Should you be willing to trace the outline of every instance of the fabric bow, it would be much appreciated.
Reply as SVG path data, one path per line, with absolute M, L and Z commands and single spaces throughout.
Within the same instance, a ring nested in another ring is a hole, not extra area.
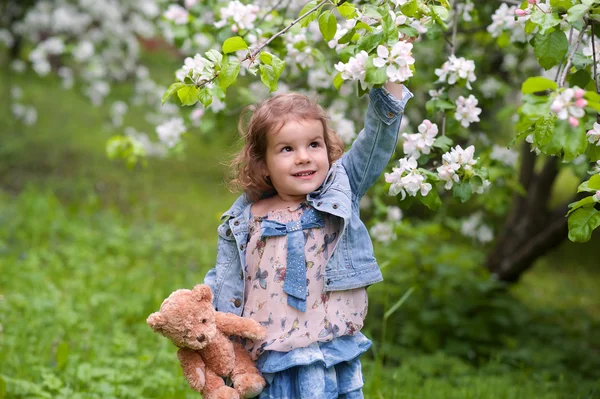
M 311 228 L 321 228 L 325 225 L 322 218 L 314 208 L 310 207 L 303 214 L 300 220 L 290 222 L 285 224 L 273 220 L 265 219 L 261 221 L 261 237 L 280 236 L 287 235 L 287 260 L 286 272 L 284 281 L 283 290 L 288 295 L 287 304 L 303 312 L 306 312 L 306 297 L 307 289 L 305 256 L 304 249 L 305 243 L 303 230 Z

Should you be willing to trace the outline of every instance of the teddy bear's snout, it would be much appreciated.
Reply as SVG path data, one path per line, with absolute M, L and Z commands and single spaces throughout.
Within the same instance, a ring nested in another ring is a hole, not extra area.
M 201 334 L 196 337 L 197 341 L 201 343 L 205 341 L 206 340 L 206 336 L 203 334 Z

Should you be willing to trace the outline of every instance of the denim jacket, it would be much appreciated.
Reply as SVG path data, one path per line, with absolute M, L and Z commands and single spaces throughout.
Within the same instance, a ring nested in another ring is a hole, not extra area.
M 406 102 L 414 95 L 403 85 L 402 102 L 398 100 L 384 88 L 372 89 L 369 94 L 370 100 L 365 118 L 365 125 L 350 149 L 342 158 L 331 165 L 324 182 L 317 190 L 307 195 L 306 201 L 317 210 L 334 216 L 339 226 L 339 237 L 326 266 L 324 274 L 324 291 L 347 290 L 366 286 L 382 281 L 382 275 L 374 256 L 372 243 L 366 227 L 359 217 L 359 201 L 381 174 L 396 148 L 400 124 Z M 221 217 L 222 222 L 218 227 L 218 242 L 216 266 L 207 273 L 204 283 L 210 286 L 213 292 L 213 304 L 217 310 L 242 315 L 245 285 L 245 252 L 248 239 L 248 227 L 252 202 L 243 193 Z

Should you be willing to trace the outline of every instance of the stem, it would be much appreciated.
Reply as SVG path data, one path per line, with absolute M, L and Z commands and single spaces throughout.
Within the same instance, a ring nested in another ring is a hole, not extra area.
M 593 56 L 593 64 L 594 78 L 596 90 L 597 93 L 600 93 L 598 78 L 597 71 L 597 61 L 596 57 L 595 40 L 595 30 L 594 32 L 595 23 L 591 21 L 591 36 Z
M 265 47 L 276 38 L 282 35 L 307 16 L 317 10 L 326 3 L 330 0 L 323 0 L 313 8 L 302 15 L 295 20 L 289 25 L 274 35 L 270 37 L 267 41 L 257 48 L 250 53 L 248 55 L 245 59 L 249 59 L 253 60 L 261 50 Z M 346 2 L 348 0 L 342 0 L 335 5 L 338 6 Z
M 459 1 L 455 0 L 453 7 L 453 25 L 452 36 L 450 46 L 451 44 L 451 55 L 455 55 L 455 45 L 457 29 L 458 19 L 458 7 Z
M 579 33 L 577 40 L 574 47 L 569 55 L 569 57 L 565 66 L 561 80 L 559 84 L 559 87 L 564 87 L 566 80 L 567 76 L 571 66 L 572 60 L 576 51 L 581 43 L 583 36 L 584 33 L 587 27 L 587 23 L 586 23 Z
M 280 5 L 285 1 L 290 1 L 288 0 L 279 0 L 271 9 L 264 13 L 264 14 L 260 19 L 260 20 L 253 25 L 258 26 L 266 19 L 266 17 L 269 15 L 274 11 L 279 8 Z M 248 31 L 241 37 L 245 37 L 250 31 Z

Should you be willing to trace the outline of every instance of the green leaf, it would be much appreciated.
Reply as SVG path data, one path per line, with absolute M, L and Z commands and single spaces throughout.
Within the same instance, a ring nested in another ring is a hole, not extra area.
M 563 159 L 565 162 L 569 162 L 573 160 L 586 151 L 588 144 L 586 133 L 583 124 L 581 124 L 577 127 L 572 127 L 565 121 L 561 121 L 560 125 L 564 125 L 563 129 L 567 130 L 567 138 L 564 144 L 564 154 Z
M 319 18 L 319 28 L 323 36 L 324 40 L 328 41 L 333 39 L 337 30 L 337 23 L 336 19 L 331 10 L 330 10 L 323 13 Z
M 556 26 L 560 24 L 561 20 L 556 13 L 552 12 L 547 12 L 543 11 L 538 8 L 534 8 L 531 17 L 531 21 L 539 25 L 541 34 L 544 35 L 551 29 Z
M 549 79 L 539 76 L 535 77 L 531 77 L 524 81 L 522 85 L 521 90 L 523 94 L 529 94 L 538 92 L 542 92 L 548 90 L 556 90 L 558 86 L 557 83 Z
M 212 102 L 213 97 L 211 92 L 209 88 L 207 87 L 202 87 L 197 94 L 197 97 L 206 109 L 207 108 Z
M 584 95 L 584 98 L 588 100 L 596 102 L 600 102 L 600 95 L 592 91 L 586 91 Z
M 376 7 L 368 4 L 367 6 L 366 4 L 365 10 L 363 14 L 365 16 L 377 19 L 381 19 L 382 17 L 382 15 Z
M 443 152 L 447 152 L 451 147 L 454 143 L 452 139 L 447 136 L 438 136 L 440 137 L 436 137 L 434 142 L 432 147 L 440 149 Z
M 69 353 L 69 346 L 67 342 L 63 341 L 58 345 L 57 349 L 56 358 L 56 365 L 57 369 L 62 370 L 66 365 L 68 359 Z
M 592 207 L 584 207 L 577 210 L 570 215 L 568 221 L 568 230 L 569 228 L 568 238 L 574 242 L 586 242 L 590 240 L 592 233 L 600 224 L 600 213 Z
M 408 17 L 414 17 L 418 10 L 418 5 L 417 0 L 412 0 L 402 6 L 401 9 L 402 14 Z
M 550 3 L 552 10 L 561 9 L 568 10 L 572 5 L 572 0 L 551 0 Z
M 569 210 L 567 214 L 568 215 L 580 208 L 594 206 L 595 202 L 595 201 L 592 196 L 589 196 L 579 201 L 571 203 L 568 206 Z
M 344 82 L 344 80 L 341 75 L 341 71 L 340 73 L 336 74 L 333 82 L 336 89 L 339 90 L 342 85 Z
M 235 82 L 240 70 L 240 63 L 237 59 L 233 59 L 221 65 L 221 69 L 218 78 L 218 83 L 220 87 L 224 90 L 228 87 Z
M 593 175 L 590 179 L 580 184 L 577 192 L 591 192 L 595 193 L 596 191 L 600 190 L 600 175 Z
M 194 105 L 198 100 L 198 95 L 199 89 L 194 85 L 186 85 L 177 90 L 177 94 L 183 106 L 187 106 Z
M 572 6 L 568 9 L 568 13 L 567 20 L 569 23 L 573 23 L 583 19 L 583 16 L 589 11 L 589 7 L 585 5 L 581 4 L 580 4 Z
M 419 33 L 417 29 L 407 25 L 402 25 L 398 27 L 398 31 L 404 34 L 405 36 L 410 37 L 415 37 L 415 38 L 419 36 Z
M 356 32 L 355 28 L 353 28 L 347 32 L 338 40 L 338 44 L 344 44 L 349 43 L 352 38 Z
M 546 35 L 537 33 L 534 38 L 534 53 L 538 60 L 540 66 L 547 70 L 560 63 L 567 52 L 568 48 L 568 41 L 564 32 L 560 30 L 556 30 Z
M 438 193 L 434 186 L 430 191 L 427 196 L 423 196 L 419 194 L 419 199 L 426 207 L 432 211 L 436 211 L 437 210 L 442 206 L 442 202 Z
M 341 16 L 347 19 L 348 19 L 352 18 L 355 14 L 356 13 L 355 6 L 351 3 L 346 2 L 341 5 L 337 7 L 337 9 Z
M 556 123 L 556 116 L 548 116 L 539 119 L 535 125 L 534 136 L 534 144 L 539 148 L 543 147 L 550 142 L 553 136 L 554 131 Z
M 443 21 L 447 20 L 449 16 L 449 11 L 445 7 L 439 6 L 434 6 L 431 6 L 431 10 L 435 13 L 434 19 L 436 17 Z
M 226 39 L 222 46 L 222 49 L 223 53 L 227 54 L 240 50 L 247 49 L 248 47 L 247 43 L 246 43 L 242 37 L 238 36 L 235 36 L 230 38 Z
M 273 72 L 277 81 L 285 68 L 286 63 L 275 55 L 268 52 L 264 51 L 261 52 L 259 57 L 260 61 L 264 64 L 269 65 L 273 68 Z
M 382 42 L 383 38 L 383 33 L 370 33 L 363 36 L 358 40 L 357 46 L 358 52 L 363 50 L 369 53 L 378 46 Z
M 168 99 L 169 98 L 182 87 L 187 85 L 185 83 L 181 82 L 177 82 L 170 85 L 163 95 L 162 100 L 162 104 L 164 104 Z
M 259 67 L 261 79 L 262 82 L 269 88 L 270 92 L 276 91 L 278 86 L 276 76 L 275 78 L 275 73 L 271 65 L 261 64 Z
M 316 10 L 304 18 L 301 22 L 301 26 L 304 27 L 308 26 L 312 21 L 316 19 L 318 15 L 320 10 Z M 299 14 L 300 17 L 312 9 L 317 6 L 318 2 L 314 0 L 306 4 L 301 10 Z
M 369 57 L 366 64 L 366 69 L 365 82 L 373 84 L 382 84 L 386 82 L 387 78 L 386 72 L 385 68 L 378 68 L 373 65 L 372 57 Z
M 600 160 L 600 146 L 594 145 L 588 145 L 587 155 L 589 158 L 590 162 L 595 162 L 599 160 Z
M 569 76 L 569 83 L 571 87 L 578 86 L 578 87 L 585 88 L 590 82 L 592 78 L 591 77 L 591 73 L 584 69 L 582 69 Z
M 209 60 L 213 62 L 213 65 L 217 65 L 221 63 L 223 58 L 222 54 L 216 50 L 212 49 L 206 52 L 206 56 Z
M 467 182 L 461 182 L 463 181 L 456 183 L 454 183 L 453 188 L 453 195 L 454 197 L 459 199 L 463 203 L 467 201 L 472 195 L 472 189 L 471 185 Z
M 599 114 L 600 112 L 600 103 L 592 101 L 588 101 L 586 106 L 592 108 L 598 112 Z

